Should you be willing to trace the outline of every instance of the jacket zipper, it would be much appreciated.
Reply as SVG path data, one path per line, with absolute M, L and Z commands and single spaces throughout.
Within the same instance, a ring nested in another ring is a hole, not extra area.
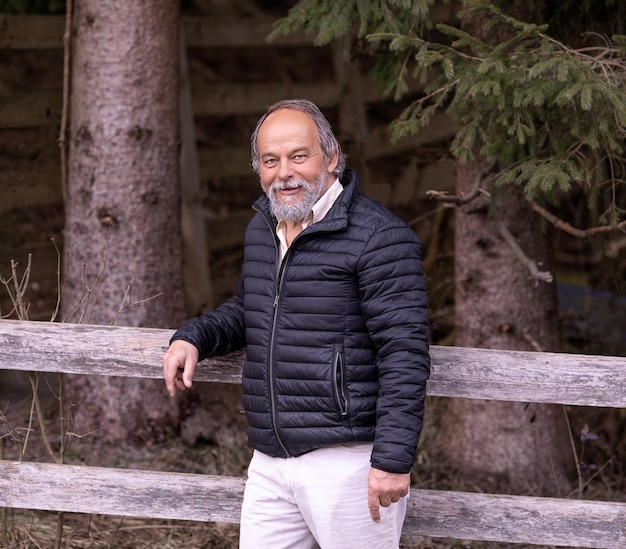
M 287 457 L 291 455 L 282 440 L 278 432 L 276 425 L 276 409 L 274 379 L 273 380 L 274 358 L 275 330 L 278 318 L 278 313 L 280 302 L 280 293 L 289 256 L 294 243 L 300 236 L 296 237 L 288 249 L 282 261 L 280 261 L 280 249 L 275 234 L 275 230 L 271 221 L 265 213 L 259 208 L 253 208 L 260 213 L 265 220 L 271 233 L 274 237 L 274 243 L 276 251 L 276 280 L 275 293 L 273 303 L 273 308 L 272 323 L 270 335 L 270 347 L 268 357 L 268 384 L 270 396 L 270 401 L 271 417 L 274 433 L 281 448 Z M 342 382 L 341 390 L 339 387 L 337 397 L 340 404 L 342 418 L 347 415 L 347 400 Z M 341 376 L 343 376 L 343 367 L 341 367 Z M 341 406 L 341 401 L 343 401 L 343 406 Z
M 278 317 L 279 300 L 280 300 L 279 292 L 277 289 L 273 303 L 273 311 L 272 326 L 270 336 L 270 346 L 268 370 L 268 383 L 270 395 L 272 422 L 273 427 L 276 438 L 282 449 L 287 456 L 291 456 L 282 441 L 276 426 L 276 409 L 274 379 L 273 371 L 274 367 L 274 357 L 275 329 Z
M 275 293 L 273 302 L 272 321 L 269 341 L 268 366 L 268 385 L 270 397 L 271 417 L 274 433 L 279 444 L 284 453 L 289 457 L 290 455 L 278 432 L 276 425 L 276 408 L 274 378 L 273 372 L 274 366 L 275 329 L 276 329 L 280 299 L 280 291 L 282 284 L 284 270 L 284 264 L 288 254 L 289 250 L 281 263 L 278 244 L 274 236 L 274 242 L 276 250 L 276 278 Z M 263 216 L 267 223 L 271 234 L 274 234 L 272 224 L 264 213 Z
M 345 372 L 343 362 L 343 357 L 341 352 L 336 352 L 335 354 L 333 368 L 335 383 L 335 390 L 336 398 L 342 419 L 345 419 L 348 413 L 348 402 L 345 390 Z

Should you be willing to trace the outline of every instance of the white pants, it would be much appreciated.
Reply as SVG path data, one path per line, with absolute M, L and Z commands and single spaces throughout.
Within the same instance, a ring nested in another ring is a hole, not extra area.
M 370 468 L 371 442 L 335 446 L 314 451 L 296 458 L 273 458 L 255 450 L 249 466 L 241 514 L 240 549 L 398 549 L 408 496 L 387 508 L 380 508 L 381 522 L 375 523 L 370 517 L 367 500 L 367 480 Z

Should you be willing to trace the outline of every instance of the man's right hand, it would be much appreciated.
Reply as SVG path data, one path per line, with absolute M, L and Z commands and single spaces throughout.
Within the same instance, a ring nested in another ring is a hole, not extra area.
M 191 388 L 199 355 L 199 351 L 194 345 L 182 340 L 176 340 L 170 346 L 164 357 L 163 364 L 163 372 L 165 384 L 168 392 L 174 398 L 177 389 L 183 391 L 186 389 Z

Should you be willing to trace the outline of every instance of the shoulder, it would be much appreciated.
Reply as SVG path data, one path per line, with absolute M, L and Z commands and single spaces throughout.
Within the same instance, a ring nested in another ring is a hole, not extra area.
M 342 182 L 344 186 L 344 195 L 343 199 L 347 209 L 347 214 L 351 224 L 355 224 L 366 230 L 373 232 L 384 227 L 395 227 L 411 231 L 405 221 L 380 203 L 362 193 L 359 188 L 359 182 L 355 173 L 351 170 L 347 169 Z
M 402 219 L 397 215 L 378 202 L 360 193 L 354 200 L 348 214 L 350 225 L 370 239 L 384 245 L 401 242 L 412 243 L 418 243 L 419 239 L 412 228 Z

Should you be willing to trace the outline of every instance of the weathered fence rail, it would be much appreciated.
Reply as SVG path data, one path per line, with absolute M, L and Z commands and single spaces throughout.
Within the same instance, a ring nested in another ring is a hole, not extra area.
M 5 507 L 196 521 L 238 522 L 244 482 L 243 478 L 26 462 L 0 461 L 0 505 Z M 406 534 L 462 539 L 563 546 L 620 549 L 626 548 L 626 503 L 413 489 L 405 526 Z M 626 359 L 618 357 L 487 350 L 434 346 L 432 350 L 433 367 L 428 386 L 428 395 L 528 402 L 545 402 L 585 406 L 626 407 Z M 160 378 L 162 357 L 172 332 L 168 330 L 11 321 L 3 320 L 0 324 L 0 369 L 131 377 Z M 197 381 L 240 383 L 241 353 L 202 362 L 196 376 Z

